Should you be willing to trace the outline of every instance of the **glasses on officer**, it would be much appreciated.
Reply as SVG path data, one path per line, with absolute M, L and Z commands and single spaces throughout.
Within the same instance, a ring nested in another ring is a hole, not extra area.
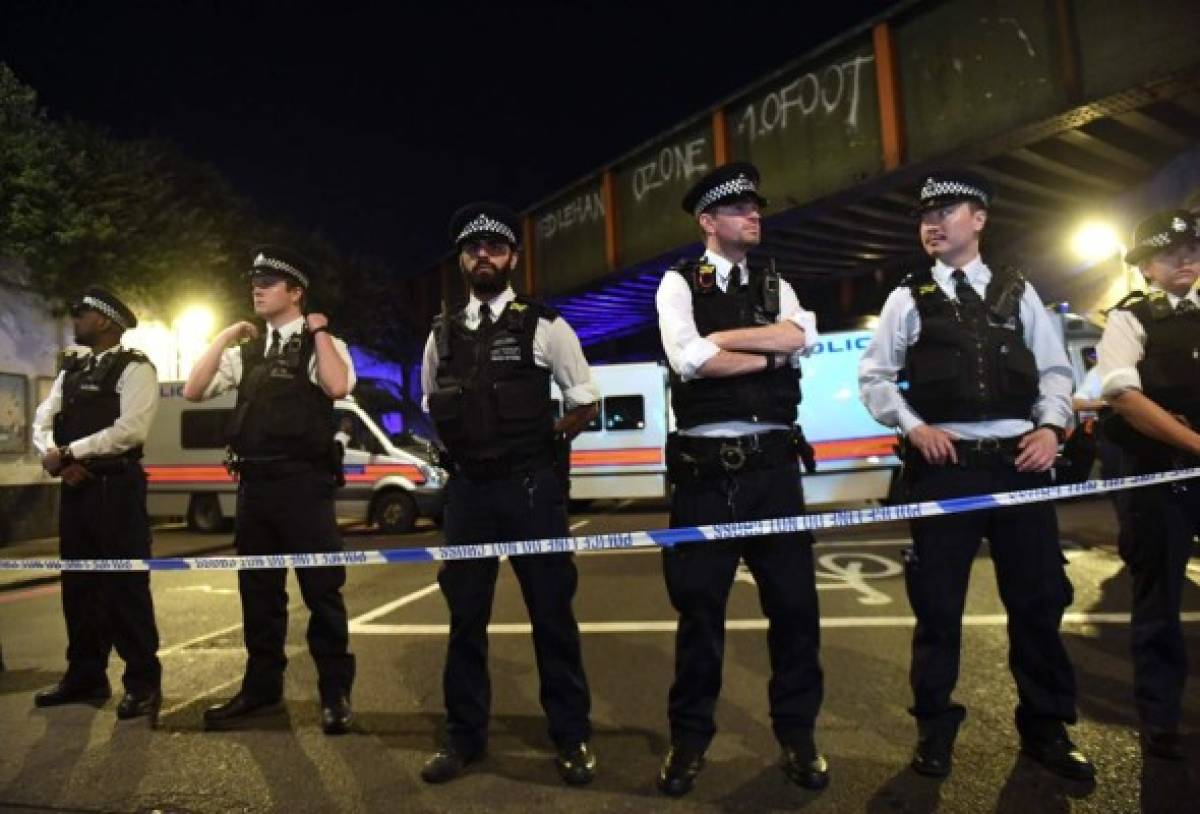
M 461 247 L 461 251 L 465 254 L 471 256 L 475 256 L 482 252 L 492 257 L 501 256 L 511 250 L 511 246 L 507 242 L 496 239 L 472 239 L 464 242 Z

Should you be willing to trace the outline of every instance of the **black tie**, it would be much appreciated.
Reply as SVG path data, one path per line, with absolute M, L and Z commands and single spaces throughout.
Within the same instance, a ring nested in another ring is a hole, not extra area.
M 493 324 L 493 317 L 490 305 L 482 302 L 480 309 L 480 330 L 485 330 Z
M 729 277 L 726 288 L 726 293 L 733 293 L 740 290 L 742 286 L 742 275 L 740 265 L 734 264 L 731 268 Z
M 278 329 L 272 329 L 272 339 L 270 347 L 267 354 L 268 358 L 273 358 L 279 355 L 281 348 L 281 334 Z
M 1184 314 L 1194 313 L 1197 309 L 1195 304 L 1189 298 L 1182 298 L 1177 304 L 1175 309 L 1177 313 Z
M 955 269 L 951 275 L 955 281 L 955 294 L 958 301 L 963 307 L 974 308 L 982 305 L 982 300 L 978 294 L 968 281 L 965 272 L 960 269 Z

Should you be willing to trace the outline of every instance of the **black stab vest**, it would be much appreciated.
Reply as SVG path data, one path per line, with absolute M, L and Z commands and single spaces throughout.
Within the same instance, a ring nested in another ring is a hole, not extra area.
M 151 364 L 148 358 L 139 351 L 123 348 L 105 354 L 91 371 L 86 369 L 90 356 L 68 356 L 63 366 L 62 407 L 54 419 L 54 443 L 63 446 L 112 426 L 120 416 L 120 396 L 116 388 L 123 371 L 132 362 Z M 127 457 L 138 460 L 143 456 L 141 445 L 122 453 Z
M 1175 312 L 1165 292 L 1154 291 L 1140 297 L 1128 298 L 1116 307 L 1130 310 L 1141 322 L 1146 334 L 1143 359 L 1137 365 L 1143 394 L 1169 412 L 1185 416 L 1194 428 L 1200 427 L 1200 308 L 1184 314 Z
M 1026 281 L 1018 271 L 1003 268 L 995 270 L 983 298 L 983 307 L 964 307 L 946 295 L 928 270 L 912 274 L 900 284 L 910 288 L 921 321 L 918 341 L 908 349 L 901 381 L 908 383 L 903 397 L 921 418 L 930 423 L 979 421 L 1009 418 L 1029 420 L 1039 395 L 1039 373 L 1034 355 L 1025 343 L 1019 308 Z
M 238 387 L 236 407 L 228 431 L 230 445 L 239 457 L 251 459 L 277 459 L 329 461 L 334 443 L 334 401 L 309 378 L 310 361 L 316 351 L 313 335 L 303 328 L 286 341 L 277 357 L 265 359 L 266 336 L 241 344 L 242 377 Z
M 553 457 L 554 410 L 550 394 L 550 371 L 534 363 L 533 343 L 539 319 L 556 320 L 559 313 L 536 301 L 516 297 L 492 324 L 471 331 L 465 325 L 465 308 L 449 316 L 436 316 L 433 329 L 439 357 L 436 379 L 437 389 L 428 396 L 429 412 L 452 458 L 459 463 L 548 463 Z
M 672 404 L 678 428 L 682 430 L 705 424 L 728 421 L 740 421 L 791 426 L 797 420 L 797 408 L 801 401 L 800 372 L 788 364 L 773 369 L 741 376 L 714 378 L 697 378 L 685 382 L 673 369 L 670 375 Z M 681 274 L 691 288 L 693 314 L 699 335 L 704 336 L 716 331 L 773 324 L 779 316 L 779 279 L 776 273 L 751 268 L 747 285 L 743 287 L 732 276 L 725 293 L 716 285 L 714 267 L 699 260 L 688 260 L 678 264 L 672 269 Z

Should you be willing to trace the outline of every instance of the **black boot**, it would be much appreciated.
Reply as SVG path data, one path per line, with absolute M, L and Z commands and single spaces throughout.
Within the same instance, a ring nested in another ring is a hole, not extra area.
M 66 676 L 60 682 L 35 694 L 34 701 L 36 707 L 47 707 L 77 703 L 90 703 L 103 702 L 111 696 L 111 688 L 106 677 L 95 681 L 83 681 Z
M 559 773 L 564 782 L 570 785 L 586 785 L 593 780 L 597 761 L 594 753 L 587 742 L 558 747 L 555 763 Z
M 278 697 L 272 698 L 249 695 L 243 691 L 238 693 L 228 701 L 205 710 L 203 717 L 205 728 L 209 730 L 218 730 L 234 728 L 248 718 L 274 711 L 278 708 L 280 701 Z
M 1095 779 L 1095 767 L 1068 737 L 1065 726 L 1060 723 L 1050 727 L 1040 727 L 1036 732 L 1021 732 L 1021 751 L 1061 777 L 1073 780 L 1090 781 Z
M 471 753 L 462 751 L 452 745 L 447 745 L 429 758 L 421 770 L 420 775 L 424 782 L 432 784 L 441 784 L 456 778 L 464 771 L 467 766 L 481 759 L 484 754 L 483 750 Z
M 696 777 L 704 765 L 704 750 L 683 745 L 673 745 L 662 764 L 657 781 L 657 785 L 660 791 L 668 796 L 677 797 L 683 796 L 692 789 Z
M 966 714 L 965 708 L 954 703 L 947 711 L 934 717 L 918 719 L 918 743 L 911 762 L 912 769 L 922 775 L 939 778 L 947 776 L 951 772 L 953 749 L 958 729 Z
M 121 720 L 127 720 L 139 717 L 148 717 L 151 728 L 157 726 L 159 713 L 162 703 L 162 695 L 160 689 L 156 688 L 148 691 L 135 692 L 129 691 L 124 694 L 116 709 L 116 717 Z
M 812 790 L 824 789 L 829 783 L 829 773 L 827 759 L 815 749 L 815 745 L 810 744 L 798 746 L 784 745 L 781 760 L 781 767 L 788 778 L 797 785 Z

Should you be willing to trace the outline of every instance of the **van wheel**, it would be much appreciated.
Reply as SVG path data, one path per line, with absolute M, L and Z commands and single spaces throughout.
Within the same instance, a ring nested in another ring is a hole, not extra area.
M 416 502 L 406 493 L 398 489 L 391 489 L 377 496 L 373 503 L 371 515 L 372 521 L 381 532 L 391 534 L 407 533 L 413 529 L 417 515 Z
M 228 523 L 222 514 L 218 498 L 216 494 L 196 494 L 191 496 L 189 503 L 187 515 L 187 526 L 189 530 L 205 533 L 214 533 L 225 531 L 228 527 Z

